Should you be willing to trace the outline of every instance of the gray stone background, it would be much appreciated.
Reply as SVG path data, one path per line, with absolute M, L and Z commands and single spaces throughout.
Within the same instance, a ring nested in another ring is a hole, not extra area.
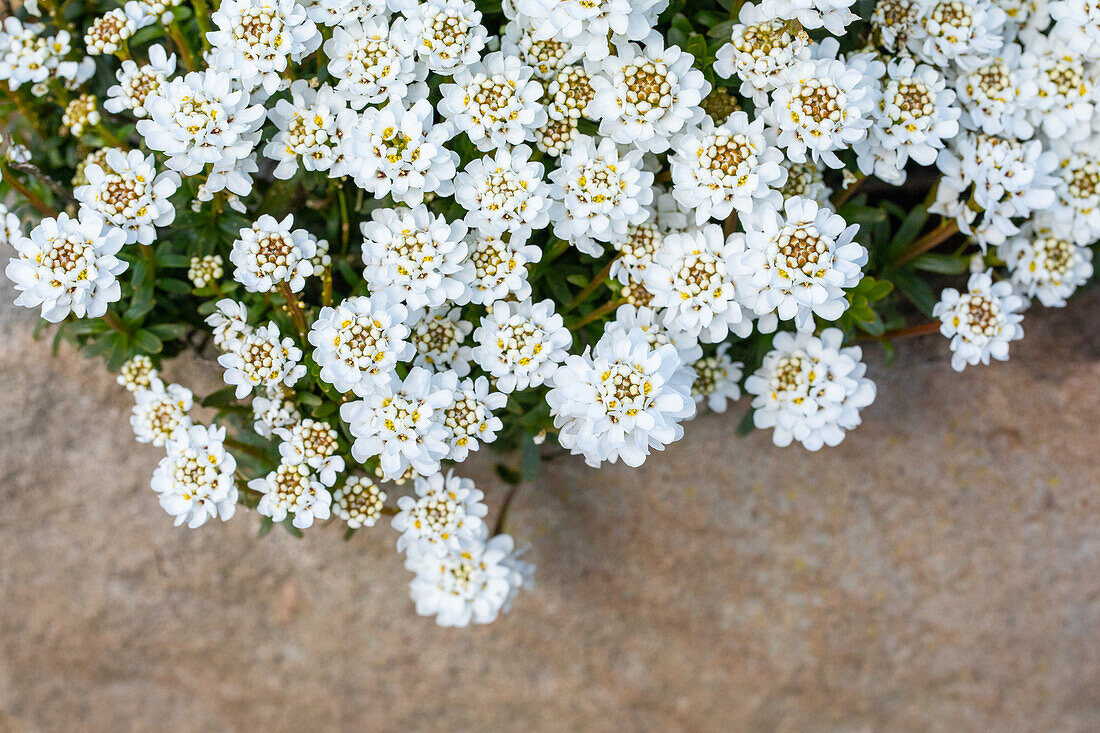
M 614 466 L 597 472 L 572 459 L 556 461 L 516 499 L 510 530 L 532 546 L 538 585 L 498 624 L 464 631 L 444 630 L 414 615 L 393 531 L 383 525 L 345 542 L 337 525 L 312 531 L 301 541 L 278 530 L 257 542 L 258 518 L 250 513 L 194 531 L 173 528 L 147 485 L 160 450 L 133 443 L 127 420 L 131 399 L 97 363 L 31 339 L 32 316 L 11 306 L 12 288 L 0 277 L 0 591 L 0 731 L 206 731 L 395 730 L 1094 731 L 1100 728 L 1100 292 L 1078 298 L 1067 310 L 1030 312 L 1010 363 L 952 373 L 946 343 L 936 336 L 899 344 L 896 366 L 886 368 L 876 345 L 867 349 L 880 396 L 842 446 L 817 454 L 773 448 L 767 433 L 734 438 L 742 408 L 691 422 L 686 438 L 636 471 Z M 463 469 L 485 489 L 494 512 L 505 492 L 484 456 Z M 220 376 L 183 363 L 169 367 L 166 376 L 199 388 Z

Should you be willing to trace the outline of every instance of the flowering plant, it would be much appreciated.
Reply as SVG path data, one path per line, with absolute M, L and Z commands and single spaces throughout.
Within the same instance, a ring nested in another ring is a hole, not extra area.
M 1092 249 L 1100 235 L 1100 5 L 1090 0 L 578 0 L 244 0 L 131 0 L 124 5 L 36 0 L 4 20 L 0 37 L 3 131 L 3 239 L 14 251 L 6 268 L 18 300 L 89 355 L 101 355 L 135 399 L 132 422 L 137 439 L 166 451 L 151 480 L 161 505 L 179 526 L 231 519 L 240 504 L 296 534 L 334 516 L 352 533 L 390 514 L 409 571 L 416 610 L 448 626 L 491 622 L 533 574 L 459 464 L 485 445 L 520 455 L 499 472 L 513 485 L 535 476 L 545 441 L 596 466 L 620 460 L 633 467 L 683 435 L 685 421 L 751 395 L 742 429 L 771 429 L 775 444 L 815 449 L 840 443 L 876 396 L 859 345 L 938 331 L 949 339 L 955 369 L 1007 357 L 1030 301 L 1059 307 L 1092 276 Z M 186 349 L 216 360 L 227 387 L 200 398 L 161 377 L 168 360 Z M 198 405 L 215 411 L 209 425 L 196 422 Z

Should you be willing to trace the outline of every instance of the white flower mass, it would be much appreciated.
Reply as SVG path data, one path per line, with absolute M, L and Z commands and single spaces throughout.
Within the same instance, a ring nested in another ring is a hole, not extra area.
M 768 430 L 776 446 L 834 447 L 856 429 L 877 394 L 863 355 L 880 371 L 877 343 L 938 332 L 943 358 L 955 370 L 1007 359 L 1030 307 L 1067 307 L 1092 278 L 1100 224 L 1100 5 L 1094 0 L 761 0 L 753 2 L 638 0 L 132 0 L 107 11 L 77 3 L 40 15 L 34 2 L 12 11 L 0 27 L 2 243 L 18 306 L 34 309 L 68 342 L 105 359 L 134 400 L 130 420 L 136 440 L 164 452 L 150 483 L 174 523 L 195 528 L 247 506 L 291 533 L 316 532 L 333 516 L 347 533 L 388 525 L 397 533 L 416 612 L 448 627 L 490 623 L 506 610 L 534 572 L 505 526 L 512 500 L 455 473 L 478 450 L 511 451 L 497 475 L 515 486 L 531 482 L 551 443 L 594 467 L 620 462 L 634 468 L 678 440 L 698 414 L 747 411 L 741 426 Z M 168 380 L 170 357 L 189 349 L 220 366 L 225 385 L 205 396 Z

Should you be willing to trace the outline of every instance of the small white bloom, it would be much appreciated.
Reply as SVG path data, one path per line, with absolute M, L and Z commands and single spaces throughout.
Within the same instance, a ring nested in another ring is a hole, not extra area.
M 85 167 L 84 172 L 88 184 L 74 189 L 74 197 L 85 207 L 100 215 L 110 224 L 122 230 L 126 236 L 126 243 L 152 244 L 156 236 L 156 228 L 167 226 L 175 220 L 176 211 L 170 199 L 180 185 L 180 177 L 175 171 L 156 173 L 154 155 L 144 156 L 139 150 L 123 151 L 113 148 L 108 150 L 103 165 L 94 163 Z
M 778 149 L 768 144 L 765 138 L 763 119 L 759 118 L 750 123 L 747 113 L 735 112 L 720 126 L 716 127 L 708 117 L 699 128 L 688 130 L 678 137 L 669 161 L 673 185 L 672 194 L 685 210 L 695 210 L 695 223 L 701 225 L 710 219 L 726 219 L 735 209 L 743 215 L 762 204 L 779 205 L 779 196 L 775 190 L 784 184 L 786 171 L 781 164 L 784 156 Z
M 29 308 L 42 307 L 42 318 L 53 323 L 61 322 L 72 313 L 78 318 L 100 318 L 105 314 L 109 305 L 121 298 L 121 287 L 116 277 L 127 269 L 127 263 L 116 257 L 126 240 L 126 233 L 107 224 L 102 217 L 88 209 L 82 208 L 77 219 L 62 212 L 55 218 L 44 218 L 31 232 L 29 237 L 18 237 L 13 243 L 16 253 L 9 261 L 4 273 L 14 283 L 18 295 L 14 304 Z
M 585 253 L 595 257 L 603 253 L 603 242 L 621 241 L 626 238 L 628 226 L 646 221 L 649 217 L 648 207 L 653 201 L 653 174 L 642 169 L 642 151 L 635 150 L 622 154 L 612 139 L 604 138 L 597 143 L 592 137 L 579 136 L 570 152 L 561 156 L 560 167 L 549 175 L 553 187 L 551 193 L 554 203 L 550 211 L 555 235 L 569 242 Z
M 920 59 L 938 68 L 949 68 L 953 64 L 964 71 L 971 71 L 999 51 L 1003 43 L 1003 28 L 1006 18 L 1004 11 L 990 0 L 919 0 L 919 18 L 910 29 L 907 48 Z
M 785 200 L 782 213 L 773 209 L 758 210 L 746 224 L 746 234 L 734 234 L 731 238 L 743 238 L 745 250 L 740 264 L 746 274 L 737 280 L 738 291 L 743 302 L 760 317 L 775 312 L 780 320 L 793 320 L 799 331 L 814 331 L 814 314 L 827 321 L 836 321 L 849 307 L 844 290 L 856 286 L 863 277 L 862 268 L 868 261 L 868 251 L 854 239 L 859 225 L 849 225 L 844 218 L 813 201 L 796 197 Z
M 1021 67 L 1021 50 L 1019 45 L 1013 43 L 1005 45 L 998 57 L 989 60 L 972 71 L 960 73 L 957 77 L 955 86 L 963 111 L 961 122 L 966 129 L 976 130 L 993 135 L 1004 135 L 1022 140 L 1031 139 L 1034 129 L 1028 119 L 1028 109 L 1037 102 L 1038 88 L 1034 81 Z
M 240 230 L 239 237 L 233 244 L 230 258 L 235 266 L 234 278 L 243 284 L 249 292 L 269 292 L 285 284 L 294 292 L 299 292 L 305 287 L 305 278 L 313 273 L 311 258 L 316 254 L 316 239 L 304 229 L 293 229 L 293 214 L 288 214 L 281 222 L 264 213 L 252 226 Z
M 519 59 L 496 52 L 486 56 L 478 63 L 460 67 L 454 71 L 454 82 L 441 85 L 442 99 L 438 106 L 440 112 L 458 131 L 466 133 L 479 150 L 487 151 L 506 146 L 512 146 L 535 139 L 535 131 L 547 122 L 547 113 L 540 101 L 543 94 L 543 86 L 532 78 L 534 71 L 530 68 L 522 65 Z
M 128 360 L 121 366 L 116 382 L 130 392 L 137 392 L 151 388 L 155 382 L 159 382 L 159 374 L 152 361 L 147 355 L 139 354 Z
M 459 463 L 465 461 L 470 452 L 477 451 L 482 444 L 489 444 L 495 441 L 497 432 L 503 428 L 503 422 L 493 412 L 503 408 L 507 402 L 507 396 L 500 392 L 492 391 L 488 379 L 482 375 L 476 379 L 468 378 L 458 382 L 453 394 L 453 401 L 444 411 L 443 422 L 449 433 L 447 441 L 449 452 L 447 458 Z
M 551 377 L 557 367 L 566 357 L 573 337 L 564 325 L 562 317 L 555 312 L 553 301 L 548 299 L 535 304 L 528 300 L 519 302 L 497 301 L 473 334 L 477 345 L 473 350 L 473 360 L 494 378 L 496 388 L 505 393 L 539 386 Z
M 517 300 L 524 300 L 530 297 L 531 287 L 528 281 L 528 265 L 536 263 L 542 258 L 542 248 L 533 244 L 528 244 L 527 240 L 511 236 L 506 240 L 497 237 L 485 236 L 473 233 L 468 240 L 468 254 L 457 277 L 469 288 L 471 303 L 489 306 L 512 295 Z
M 473 324 L 461 318 L 461 308 L 444 308 L 425 312 L 412 328 L 409 338 L 415 349 L 414 364 L 438 372 L 452 372 L 458 377 L 465 377 L 470 371 L 471 348 L 467 344 L 467 338 L 473 330 Z
M 1094 0 L 1053 0 L 1049 5 L 1049 14 L 1055 23 L 1050 32 L 1052 36 L 1057 38 L 1073 52 L 1088 56 L 1093 59 L 1100 58 L 1100 5 Z
M 831 207 L 830 197 L 834 191 L 825 182 L 821 168 L 810 161 L 801 164 L 783 161 L 783 165 L 787 173 L 786 181 L 779 190 L 784 200 L 794 197 L 799 197 L 815 201 L 819 206 Z
M 404 324 L 409 315 L 404 305 L 391 299 L 385 291 L 379 291 L 368 297 L 362 296 L 349 298 L 336 306 L 322 308 L 309 333 L 309 341 L 315 348 L 313 358 L 320 368 L 320 378 L 344 393 L 351 391 L 362 397 L 374 391 L 389 389 L 397 379 L 395 370 L 398 363 L 410 360 L 414 354 L 414 347 L 408 340 L 410 329 Z
M 280 384 L 274 387 L 265 389 L 265 394 L 255 396 L 252 401 L 253 423 L 256 433 L 262 437 L 269 438 L 273 436 L 276 429 L 290 427 L 296 424 L 302 419 L 293 401 L 288 398 L 286 389 Z
M 139 119 L 147 115 L 144 104 L 148 95 L 157 91 L 176 72 L 176 56 L 167 54 L 163 46 L 153 45 L 148 48 L 149 63 L 139 66 L 132 59 L 125 59 L 116 73 L 117 84 L 110 87 L 103 105 L 108 112 L 117 115 L 127 110 Z
M 159 463 L 152 476 L 150 487 L 159 494 L 160 505 L 174 518 L 176 527 L 186 522 L 189 528 L 199 527 L 209 519 L 217 518 L 228 521 L 235 513 L 238 494 L 235 478 L 236 460 L 224 449 L 225 427 L 192 426 L 177 439 L 169 441 L 166 446 L 166 455 Z
M 609 38 L 616 37 L 616 42 L 645 40 L 652 32 L 657 16 L 668 3 L 655 0 L 516 0 L 514 4 L 518 11 L 529 18 L 536 38 L 562 41 L 583 52 L 583 56 L 593 61 L 599 61 L 609 56 Z
M 561 445 L 575 454 L 583 455 L 588 466 L 599 467 L 603 461 L 617 462 L 621 458 L 625 464 L 634 467 L 640 466 L 653 448 L 660 450 L 683 436 L 682 422 L 695 414 L 695 404 L 691 397 L 691 373 L 685 369 L 676 348 L 670 344 L 653 348 L 644 332 L 633 328 L 624 335 L 606 335 L 582 355 L 572 355 L 555 371 L 547 397 Z
M 1084 141 L 1097 126 L 1095 117 L 1100 87 L 1100 70 L 1095 62 L 1067 51 L 1063 43 L 1057 38 L 1032 31 L 1021 38 L 1024 50 L 1019 62 L 1022 75 L 1038 89 L 1037 94 L 1028 106 L 1031 123 L 1052 140 L 1075 142 Z
M 409 94 L 410 86 L 425 79 L 425 68 L 414 59 L 414 43 L 406 22 L 400 18 L 389 24 L 385 16 L 377 16 L 366 20 L 343 23 L 333 28 L 332 37 L 324 43 L 324 55 L 329 59 L 328 72 L 336 81 L 335 90 L 347 100 L 351 107 L 358 110 L 369 104 L 389 102 L 402 103 Z
M 329 487 L 336 482 L 337 474 L 343 471 L 345 466 L 343 458 L 337 454 L 338 446 L 338 433 L 329 423 L 307 418 L 291 426 L 275 428 L 272 432 L 283 442 L 278 445 L 282 463 L 289 465 L 306 465 L 315 475 L 322 485 Z
M 421 475 L 431 475 L 439 471 L 440 461 L 448 455 L 447 439 L 448 432 L 442 421 L 443 411 L 453 401 L 453 393 L 443 383 L 441 376 L 419 367 L 413 367 L 402 382 L 395 381 L 390 389 L 374 391 L 361 400 L 342 404 L 339 415 L 348 425 L 355 440 L 351 453 L 361 464 L 373 458 L 379 459 L 382 476 L 388 480 L 398 479 L 410 469 Z
M 694 379 L 691 390 L 696 403 L 701 404 L 705 401 L 711 412 L 722 413 L 726 411 L 728 401 L 738 401 L 742 395 L 740 384 L 743 374 L 743 362 L 733 362 L 728 355 L 729 343 L 724 343 L 719 345 L 715 354 L 701 358 L 691 364 L 691 368 L 694 373 Z
M 283 463 L 274 471 L 268 473 L 265 477 L 253 479 L 248 482 L 248 488 L 262 494 L 257 507 L 258 513 L 271 518 L 273 522 L 283 522 L 291 515 L 294 528 L 305 529 L 311 527 L 316 519 L 329 519 L 332 496 L 305 463 L 293 465 Z
M 211 327 L 214 342 L 217 347 L 223 351 L 231 352 L 240 348 L 245 338 L 252 333 L 252 329 L 249 325 L 246 306 L 242 303 L 226 298 L 217 301 L 215 310 L 206 319 L 206 323 Z
M 1011 281 L 993 282 L 990 272 L 976 272 L 969 277 L 967 292 L 961 294 L 954 288 L 945 288 L 932 313 L 941 320 L 941 333 L 951 340 L 951 366 L 957 371 L 963 371 L 967 365 L 988 364 L 991 358 L 1007 361 L 1010 342 L 1023 338 L 1022 311 L 1026 304 L 1025 299 L 1015 293 Z
M 1067 298 L 1093 276 L 1092 250 L 1069 240 L 1056 236 L 1051 229 L 1034 221 L 1020 235 L 1010 238 L 997 249 L 998 256 L 1006 262 L 1011 275 L 1011 280 L 1016 289 L 1030 298 L 1037 298 L 1045 307 L 1065 307 Z
M 463 67 L 477 64 L 489 34 L 481 23 L 482 15 L 472 0 L 428 0 L 421 2 L 414 0 L 399 0 L 394 4 L 408 19 L 408 32 L 413 40 L 419 58 L 431 72 L 448 75 Z
M 459 549 L 461 539 L 479 537 L 486 529 L 484 521 L 489 509 L 483 502 L 484 494 L 476 488 L 472 480 L 455 476 L 449 470 L 446 475 L 439 473 L 426 477 L 417 476 L 414 481 L 414 496 L 404 496 L 397 499 L 398 512 L 392 520 L 392 527 L 401 534 L 397 542 L 397 551 L 406 552 L 414 550 L 421 554 L 428 553 L 443 555 L 448 548 Z
M 465 627 L 471 624 L 486 624 L 495 621 L 502 612 L 507 611 L 519 589 L 527 585 L 534 567 L 517 559 L 512 538 L 504 533 L 490 539 L 483 533 L 475 538 L 462 538 L 457 549 L 450 549 L 441 556 L 433 552 L 421 553 L 413 550 L 406 558 L 405 567 L 416 575 L 410 584 L 410 595 L 420 616 L 436 616 L 436 623 L 444 627 Z
M 701 358 L 703 353 L 697 338 L 683 331 L 671 330 L 662 322 L 660 313 L 652 308 L 625 304 L 617 309 L 615 319 L 606 325 L 603 337 L 610 340 L 625 339 L 631 330 L 638 330 L 643 334 L 652 349 L 656 350 L 665 345 L 672 345 L 676 350 L 685 368 L 690 370 L 690 365 Z
M 188 273 L 188 278 L 197 289 L 215 285 L 224 275 L 224 259 L 219 255 L 206 255 L 201 257 L 195 256 L 191 258 Z
M 836 36 L 844 35 L 846 27 L 858 18 L 850 9 L 855 0 L 761 0 L 760 11 L 765 17 L 799 21 L 800 25 L 808 29 L 824 28 L 830 33 Z
M 93 128 L 99 125 L 101 121 L 101 116 L 97 107 L 97 98 L 90 94 L 81 94 L 74 98 L 66 105 L 62 117 L 62 125 L 75 137 L 81 137 L 87 128 Z
M 387 4 L 386 0 L 314 0 L 307 5 L 307 13 L 312 21 L 331 27 L 348 26 L 378 16 L 388 16 L 390 9 Z M 326 50 L 326 56 L 332 57 Z
M 105 54 L 113 54 L 121 49 L 123 43 L 133 35 L 137 28 L 136 17 L 131 17 L 124 9 L 114 8 L 94 20 L 85 33 L 84 38 L 84 43 L 87 53 L 91 56 Z
M 1100 238 L 1100 147 L 1100 133 L 1083 143 L 1074 146 L 1074 150 L 1060 154 L 1056 170 L 1055 197 L 1054 206 L 1049 209 L 1049 226 L 1063 237 L 1083 246 L 1091 244 Z
M 742 338 L 751 334 L 752 323 L 737 300 L 735 282 L 744 275 L 736 268 L 740 267 L 742 240 L 733 236 L 727 239 L 720 226 L 712 224 L 692 231 L 668 234 L 654 261 L 645 271 L 644 286 L 653 295 L 651 306 L 661 310 L 663 323 L 672 331 L 682 331 L 705 343 L 722 342 L 731 332 Z
M 694 68 L 694 57 L 675 46 L 664 47 L 655 39 L 640 46 L 629 43 L 617 46 L 616 54 L 605 59 L 600 66 L 600 73 L 593 75 L 591 80 L 594 96 L 588 107 L 588 114 L 600 120 L 600 133 L 621 144 L 634 146 L 645 151 L 659 153 L 668 150 L 672 143 L 672 138 L 686 126 L 699 124 L 704 115 L 699 103 L 712 89 L 702 72 Z
M 298 79 L 290 85 L 291 99 L 280 99 L 268 113 L 278 132 L 264 148 L 264 155 L 278 163 L 273 173 L 277 179 L 289 179 L 297 172 L 299 161 L 307 171 L 324 171 L 330 168 L 335 157 L 340 113 L 347 108 L 343 98 L 327 85 L 314 90 L 307 80 Z
M 152 444 L 159 447 L 165 445 L 167 441 L 177 439 L 193 425 L 188 414 L 193 405 L 193 396 L 190 390 L 178 384 L 165 385 L 158 379 L 146 388 L 135 392 L 135 404 L 131 411 L 130 423 L 138 442 Z
M 464 220 L 470 228 L 489 236 L 501 236 L 507 232 L 514 238 L 526 239 L 532 231 L 546 227 L 550 219 L 550 186 L 543 181 L 544 169 L 542 163 L 530 161 L 531 149 L 524 144 L 510 149 L 499 148 L 494 157 L 475 158 L 455 179 L 455 199 L 468 212 Z
M 366 264 L 363 275 L 371 292 L 388 291 L 394 299 L 402 302 L 411 310 L 426 307 L 438 307 L 449 301 L 460 306 L 469 301 L 469 290 L 458 276 L 468 250 L 464 238 L 467 232 L 463 221 L 448 223 L 445 218 L 431 213 L 423 204 L 412 209 L 375 209 L 371 221 L 360 224 L 363 234 L 362 259 Z
M 310 20 L 304 7 L 293 0 L 223 0 L 210 17 L 216 29 L 206 34 L 212 48 L 210 60 L 211 67 L 231 72 L 244 88 L 251 91 L 261 85 L 267 94 L 273 94 L 279 86 L 280 76 L 288 67 L 289 61 L 298 62 L 318 48 L 321 42 L 321 36 L 314 22 Z
M 744 97 L 751 97 L 757 106 L 767 106 L 769 94 L 782 79 L 785 72 L 797 62 L 809 59 L 811 40 L 804 30 L 788 20 L 764 15 L 758 6 L 746 2 L 739 11 L 738 23 L 731 28 L 731 41 L 717 50 L 714 68 L 715 73 L 722 78 L 739 77 L 742 81 L 739 91 Z
M 354 529 L 374 526 L 382 515 L 382 510 L 388 494 L 367 477 L 349 476 L 343 486 L 333 492 L 332 513 L 347 523 L 349 528 Z
M 301 364 L 302 351 L 294 345 L 292 338 L 282 338 L 276 323 L 258 327 L 243 335 L 236 349 L 219 357 L 218 361 L 226 370 L 224 376 L 225 383 L 234 387 L 237 399 L 242 399 L 258 387 L 266 388 L 281 385 L 292 387 L 306 374 L 306 367 Z
M 505 24 L 501 37 L 501 49 L 507 56 L 516 56 L 526 65 L 534 68 L 536 78 L 547 80 L 553 79 L 565 66 L 580 60 L 582 53 L 568 42 L 552 38 L 540 38 L 534 20 L 520 13 L 511 12 L 506 6 L 505 13 L 511 19 Z
M 816 451 L 825 445 L 835 446 L 842 442 L 846 432 L 861 424 L 860 410 L 873 402 L 877 393 L 874 382 L 865 377 L 866 369 L 859 346 L 843 348 L 843 334 L 840 329 L 828 328 L 818 338 L 807 332 L 781 332 L 775 335 L 772 350 L 765 356 L 762 366 L 746 380 L 745 391 L 754 396 L 752 403 L 756 428 L 774 428 L 773 443 L 782 448 L 798 440 L 807 450 Z

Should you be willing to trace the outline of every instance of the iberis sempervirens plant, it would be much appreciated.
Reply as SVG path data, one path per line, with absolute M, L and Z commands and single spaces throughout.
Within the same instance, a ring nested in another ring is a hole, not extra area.
M 137 440 L 164 451 L 150 484 L 175 525 L 229 521 L 241 505 L 295 534 L 342 522 L 348 535 L 388 517 L 409 571 L 415 610 L 449 627 L 492 622 L 531 580 L 533 569 L 505 528 L 507 501 L 493 512 L 460 464 L 487 447 L 519 456 L 497 467 L 506 483 L 530 481 L 554 443 L 595 467 L 619 461 L 633 467 L 680 438 L 695 415 L 742 407 L 742 429 L 767 429 L 776 445 L 835 446 L 857 427 L 877 392 L 863 357 L 873 343 L 940 331 L 955 369 L 1007 359 L 1030 303 L 1062 308 L 1091 278 L 1100 225 L 1100 4 L 1090 0 L 526 0 L 41 0 L 26 3 L 0 27 L 1 233 L 16 299 L 89 354 L 102 356 L 134 399 L 131 421 Z M 171 356 L 195 350 L 224 378 L 225 388 L 203 396 L 169 380 Z

